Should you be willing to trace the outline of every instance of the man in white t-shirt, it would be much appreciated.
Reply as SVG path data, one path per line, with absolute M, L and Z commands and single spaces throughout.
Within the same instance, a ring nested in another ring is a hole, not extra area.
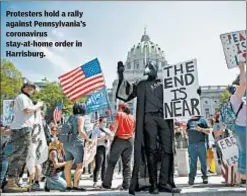
M 97 139 L 97 152 L 95 156 L 95 167 L 93 173 L 93 180 L 94 182 L 93 187 L 96 187 L 97 185 L 99 173 L 100 169 L 101 171 L 101 181 L 103 181 L 104 180 L 105 172 L 107 161 L 107 152 L 109 144 L 109 139 L 111 135 L 111 132 L 106 129 L 107 120 L 105 117 L 101 117 L 99 120 L 99 126 L 95 127 L 93 130 L 92 135 L 92 139 Z
M 8 179 L 8 184 L 4 188 L 4 192 L 25 192 L 29 189 L 20 187 L 16 183 L 18 178 L 23 168 L 26 163 L 26 159 L 28 154 L 28 149 L 31 142 L 31 135 L 33 128 L 35 118 L 34 113 L 43 106 L 43 102 L 38 102 L 35 106 L 30 98 L 34 93 L 36 89 L 35 85 L 31 83 L 27 83 L 22 86 L 21 90 L 21 94 L 16 97 L 14 107 L 14 118 L 10 126 L 11 130 L 10 141 L 9 143 L 12 147 L 12 153 L 9 158 Z

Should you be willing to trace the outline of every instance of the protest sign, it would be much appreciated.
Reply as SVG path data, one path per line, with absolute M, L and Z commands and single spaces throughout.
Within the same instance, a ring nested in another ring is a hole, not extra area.
M 108 94 L 106 89 L 104 88 L 100 90 L 93 93 L 87 97 L 86 103 L 87 113 L 94 112 L 105 109 L 109 107 Z
M 241 61 L 246 62 L 246 31 L 235 31 L 237 32 L 233 32 L 220 35 L 220 38 L 222 43 L 226 61 L 227 65 L 229 69 L 232 68 L 236 67 Z
M 6 126 L 10 126 L 11 123 L 13 119 L 14 113 L 14 102 L 16 101 L 12 100 L 3 100 L 3 125 Z
M 96 154 L 97 148 L 97 141 L 95 138 L 92 143 L 88 143 L 88 142 L 85 144 L 84 153 L 83 163 L 83 167 L 86 167 L 93 161 Z
M 229 136 L 231 137 L 228 137 L 218 141 L 217 143 L 221 150 L 223 159 L 226 163 L 227 165 L 232 166 L 236 164 L 238 160 L 239 155 L 238 150 L 238 148 L 236 144 L 236 140 L 233 136 Z
M 200 98 L 197 92 L 198 87 L 199 89 L 198 79 L 197 66 L 196 59 L 183 62 L 173 65 L 165 66 L 163 69 L 163 86 L 164 96 L 163 100 L 164 106 L 164 119 L 171 119 L 181 117 L 188 118 L 195 115 L 200 115 Z
M 32 132 L 32 139 L 28 149 L 28 155 L 26 159 L 26 166 L 28 171 L 32 174 L 34 166 L 36 165 L 43 164 L 48 158 L 48 148 L 45 134 L 42 119 L 41 110 L 37 110 L 34 124 Z

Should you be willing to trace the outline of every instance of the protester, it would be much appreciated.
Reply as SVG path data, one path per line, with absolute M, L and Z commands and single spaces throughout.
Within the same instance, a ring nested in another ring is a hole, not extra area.
M 213 129 L 213 135 L 215 142 L 216 148 L 216 152 L 218 159 L 218 163 L 221 168 L 221 172 L 227 186 L 233 186 L 238 184 L 239 182 L 238 176 L 239 176 L 236 172 L 237 170 L 236 165 L 228 165 L 227 162 L 224 161 L 222 152 L 218 144 L 218 141 L 230 136 L 231 134 L 230 130 L 226 129 L 222 129 L 222 124 L 220 121 L 220 113 L 216 113 L 214 118 Z
M 115 132 L 115 137 L 112 143 L 110 152 L 110 156 L 107 169 L 104 180 L 102 184 L 102 187 L 106 189 L 110 189 L 111 188 L 114 169 L 121 155 L 122 160 L 123 172 L 123 181 L 122 185 L 121 190 L 128 190 L 130 185 L 131 169 L 131 160 L 133 148 L 133 140 L 135 125 L 135 121 L 134 117 L 130 114 L 130 110 L 128 104 L 124 103 L 125 104 L 120 104 L 116 116 L 115 120 L 112 127 L 112 131 Z
M 72 124 L 72 131 L 75 136 L 73 140 L 68 143 L 64 143 L 65 159 L 67 163 L 65 167 L 65 177 L 67 184 L 67 189 L 70 190 L 76 190 L 85 191 L 85 189 L 83 188 L 79 188 L 79 181 L 83 170 L 82 165 L 83 167 L 84 146 L 84 141 L 88 142 L 92 142 L 91 141 L 85 132 L 84 127 L 84 116 L 86 112 L 86 108 L 85 104 L 81 103 L 75 103 L 73 107 L 73 115 L 68 119 Z M 71 171 L 73 163 L 76 164 L 76 170 L 74 174 L 74 181 L 73 186 L 72 188 L 71 179 Z
M 207 138 L 207 134 L 211 132 L 210 131 L 209 126 L 206 119 L 200 116 L 193 116 L 187 123 L 187 130 L 189 143 L 188 150 L 190 163 L 189 184 L 190 185 L 194 185 L 194 181 L 196 176 L 197 170 L 197 161 L 199 156 L 200 164 L 201 162 L 201 167 L 203 183 L 206 184 L 208 183 L 207 168 L 207 160 L 206 162 L 207 150 L 206 144 Z
M 240 74 L 236 81 L 234 81 L 234 85 L 237 85 L 236 90 L 232 96 L 231 95 L 230 101 L 234 110 L 235 114 L 238 113 L 236 121 L 235 128 L 233 133 L 237 141 L 237 143 L 239 150 L 238 170 L 240 174 L 241 182 L 242 186 L 246 184 L 246 75 L 245 66 L 247 66 L 243 63 L 240 63 L 239 66 Z
M 56 139 L 49 143 L 49 160 L 44 164 L 47 164 L 46 173 L 46 178 L 45 191 L 55 190 L 64 191 L 66 190 L 67 186 L 66 182 L 61 176 L 63 171 L 66 164 L 65 160 L 64 162 L 64 157 L 63 144 L 59 142 L 60 141 Z
M 211 173 L 216 173 L 216 164 L 214 154 L 215 145 L 215 141 L 212 133 L 210 132 L 208 135 L 208 141 L 207 158 L 208 172 Z M 213 128 L 214 120 L 212 116 L 211 116 L 209 120 L 209 127 L 212 128 Z
M 57 133 L 58 127 L 55 125 L 53 125 L 50 130 L 51 141 L 52 140 L 53 140 L 57 138 Z
M 11 150 L 11 149 L 8 148 L 8 143 L 9 137 L 8 137 L 10 133 L 9 131 L 10 129 L 2 125 L 2 121 L 0 127 L 1 144 L 0 159 L 0 191 L 1 193 L 4 186 L 6 183 L 6 176 L 8 168 L 8 156 Z
M 10 145 L 12 145 L 13 151 L 12 155 L 9 157 L 8 182 L 4 189 L 5 192 L 25 192 L 29 190 L 23 187 L 19 187 L 16 183 L 20 173 L 24 166 L 27 158 L 29 146 L 31 143 L 31 133 L 33 129 L 34 121 L 34 112 L 41 108 L 44 103 L 40 102 L 34 105 L 31 99 L 31 97 L 34 93 L 36 89 L 36 85 L 29 83 L 25 83 L 21 89 L 21 93 L 16 97 L 14 107 L 14 118 L 10 126 L 11 130 L 10 141 Z
M 38 165 L 35 165 L 35 169 L 34 180 L 33 178 L 34 182 L 33 181 L 32 185 L 31 189 L 34 191 L 37 191 L 41 189 L 40 182 L 41 181 L 42 169 L 40 164 L 36 164 Z
M 108 139 L 111 133 L 109 133 L 106 129 L 106 127 L 107 119 L 103 117 L 99 119 L 99 125 L 93 131 L 92 136 L 92 140 L 97 139 L 97 151 L 95 157 L 95 166 L 93 174 L 93 183 L 94 181 L 93 187 L 97 187 L 98 177 L 100 169 L 101 171 L 101 181 L 103 182 L 105 174 L 105 172 L 107 161 L 107 150 L 109 139 Z

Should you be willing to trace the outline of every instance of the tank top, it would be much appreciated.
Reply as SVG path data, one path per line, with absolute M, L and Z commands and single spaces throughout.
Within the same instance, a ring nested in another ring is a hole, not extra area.
M 52 161 L 50 160 L 50 156 L 49 158 L 49 167 L 48 171 L 50 172 L 47 173 L 47 177 L 52 177 L 57 176 L 62 170 L 63 172 L 63 167 L 61 168 L 55 168 Z M 60 163 L 64 162 L 64 158 L 62 153 L 58 153 L 57 150 L 51 150 L 49 153 L 49 157 L 50 155 L 50 153 L 53 151 L 55 151 L 57 155 L 58 163 Z
M 84 145 L 84 139 L 79 135 L 78 126 L 78 120 L 80 116 L 81 115 L 75 115 L 73 120 L 72 123 L 72 130 L 75 135 L 77 135 L 76 139 L 75 140 L 74 145 Z M 85 130 L 85 127 L 82 128 Z

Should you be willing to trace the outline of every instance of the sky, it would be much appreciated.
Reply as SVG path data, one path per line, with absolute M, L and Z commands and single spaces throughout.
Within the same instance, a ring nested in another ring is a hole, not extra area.
M 5 57 L 6 53 L 6 41 L 32 40 L 32 38 L 7 38 L 5 35 L 7 31 L 48 31 L 48 38 L 37 38 L 45 41 L 62 41 L 66 40 L 71 41 L 79 40 L 83 43 L 83 47 L 69 48 L 32 48 L 31 51 L 43 51 L 47 54 L 45 58 L 12 57 L 8 57 L 23 74 L 24 76 L 32 81 L 39 81 L 45 77 L 51 81 L 57 80 L 60 75 L 77 67 L 97 57 L 100 61 L 108 89 L 111 88 L 113 80 L 117 78 L 116 69 L 118 61 L 126 61 L 128 51 L 141 40 L 144 31 L 144 27 L 147 26 L 147 33 L 153 42 L 159 45 L 163 51 L 164 49 L 166 59 L 170 65 L 196 58 L 200 85 L 226 85 L 230 83 L 235 79 L 238 69 L 228 69 L 226 64 L 222 46 L 220 39 L 220 34 L 246 29 L 246 5 L 245 1 L 220 1 L 188 2 L 170 1 L 116 2 L 111 1 L 105 2 L 80 2 L 76 1 L 64 2 L 63 1 L 57 2 L 2 2 L 1 11 L 1 57 Z M 46 21 L 57 21 L 61 19 L 65 21 L 81 20 L 86 22 L 86 27 L 82 28 L 37 28 L 29 27 L 27 28 L 19 27 L 12 29 L 6 27 L 6 21 L 16 21 L 20 20 L 25 21 L 33 20 Z M 74 18 L 14 18 L 6 17 L 6 10 L 15 11 L 49 11 L 58 10 L 67 12 L 77 10 L 84 12 L 82 19 Z M 18 48 L 11 51 L 19 51 L 24 48 Z

